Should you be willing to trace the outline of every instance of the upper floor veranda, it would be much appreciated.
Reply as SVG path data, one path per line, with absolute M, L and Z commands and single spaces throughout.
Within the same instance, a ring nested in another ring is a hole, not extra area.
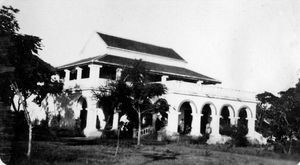
M 219 87 L 214 84 L 208 84 L 203 81 L 195 79 L 195 80 L 178 76 L 167 74 L 161 74 L 150 73 L 149 78 L 149 82 L 153 82 L 160 83 L 164 84 L 167 88 L 169 93 L 181 94 L 185 95 L 205 97 L 230 100 L 237 101 L 256 102 L 255 93 L 225 88 Z M 60 70 L 59 74 L 60 78 L 64 80 L 64 89 L 73 90 L 89 90 L 96 89 L 101 86 L 107 86 L 110 82 L 115 81 L 120 77 L 122 73 L 123 67 L 110 65 L 88 64 L 89 65 L 75 66 L 71 67 Z

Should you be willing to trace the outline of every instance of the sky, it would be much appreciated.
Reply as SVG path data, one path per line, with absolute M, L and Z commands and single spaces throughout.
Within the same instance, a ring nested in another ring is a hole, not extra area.
M 1 0 L 2 5 L 10 5 L 21 10 L 16 16 L 21 28 L 21 33 L 42 37 L 43 50 L 39 53 L 41 58 L 54 66 L 62 65 L 82 58 L 81 51 L 88 40 L 96 31 L 120 37 L 172 48 L 186 60 L 190 69 L 222 81 L 221 87 L 256 92 L 268 91 L 276 93 L 294 86 L 298 79 L 300 72 L 300 1 L 296 0 L 190 0 L 186 1 L 174 0 L 90 0 L 86 1 L 82 0 Z

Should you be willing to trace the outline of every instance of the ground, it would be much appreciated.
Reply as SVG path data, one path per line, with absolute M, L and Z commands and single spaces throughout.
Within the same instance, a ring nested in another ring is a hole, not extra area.
M 140 164 L 153 164 L 157 165 L 174 164 L 182 165 L 187 164 L 189 165 L 194 164 L 217 165 L 248 164 L 270 165 L 279 164 L 277 165 L 287 164 L 296 165 L 300 160 L 298 154 L 291 157 L 285 157 L 284 155 L 276 154 L 272 152 L 266 151 L 261 148 L 248 147 L 246 148 L 230 148 L 222 146 L 215 146 L 199 144 L 179 143 L 164 143 L 144 141 L 144 145 L 140 147 L 136 147 L 133 140 L 122 140 L 118 154 L 115 157 L 116 145 L 116 140 L 90 139 L 81 139 L 66 139 L 58 141 L 44 142 L 33 142 L 32 158 L 29 164 L 47 165 L 49 164 L 62 165 L 99 164 L 119 164 L 123 165 Z M 25 161 L 19 157 L 17 164 L 25 164 Z

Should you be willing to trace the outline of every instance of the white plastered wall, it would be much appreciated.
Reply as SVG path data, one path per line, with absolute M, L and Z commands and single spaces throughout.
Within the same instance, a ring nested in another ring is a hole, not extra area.
M 233 112 L 230 117 L 232 117 L 233 123 L 236 123 L 238 119 L 239 110 L 243 108 L 247 108 L 247 112 L 248 128 L 249 130 L 247 136 L 250 138 L 255 136 L 255 130 L 254 125 L 255 127 L 256 103 L 254 102 L 247 102 L 235 100 L 231 100 L 216 98 L 187 95 L 172 93 L 168 93 L 170 94 L 165 95 L 165 98 L 168 102 L 170 106 L 167 130 L 170 132 L 177 132 L 178 122 L 178 118 L 180 107 L 184 102 L 189 102 L 192 108 L 192 114 L 193 118 L 192 125 L 192 129 L 190 135 L 193 136 L 201 136 L 200 130 L 201 126 L 201 121 L 202 111 L 203 107 L 207 104 L 211 105 L 212 115 L 211 114 L 212 119 L 211 124 L 212 132 L 210 138 L 211 143 L 218 143 L 222 139 L 219 133 L 219 124 L 220 120 L 221 110 L 224 106 L 228 106 L 232 107 Z

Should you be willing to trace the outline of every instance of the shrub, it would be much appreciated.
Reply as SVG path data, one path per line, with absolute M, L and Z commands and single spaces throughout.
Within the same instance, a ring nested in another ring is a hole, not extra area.
M 207 140 L 209 139 L 209 135 L 208 134 L 204 134 L 204 135 L 196 139 L 192 138 L 190 140 L 190 144 L 206 144 Z
M 222 131 L 219 132 L 223 135 L 229 136 L 232 138 L 228 143 L 227 141 L 227 145 L 231 146 L 244 147 L 249 145 L 249 143 L 246 137 L 248 130 L 247 126 L 243 124 L 239 124 L 236 126 L 224 126 L 222 130 Z
M 32 129 L 33 135 L 33 140 L 46 141 L 44 140 L 48 141 L 51 140 L 49 141 L 56 140 L 57 138 L 56 133 L 49 128 L 46 121 L 44 120 L 43 120 L 39 122 L 37 121 L 35 121 L 33 125 L 33 131 Z

